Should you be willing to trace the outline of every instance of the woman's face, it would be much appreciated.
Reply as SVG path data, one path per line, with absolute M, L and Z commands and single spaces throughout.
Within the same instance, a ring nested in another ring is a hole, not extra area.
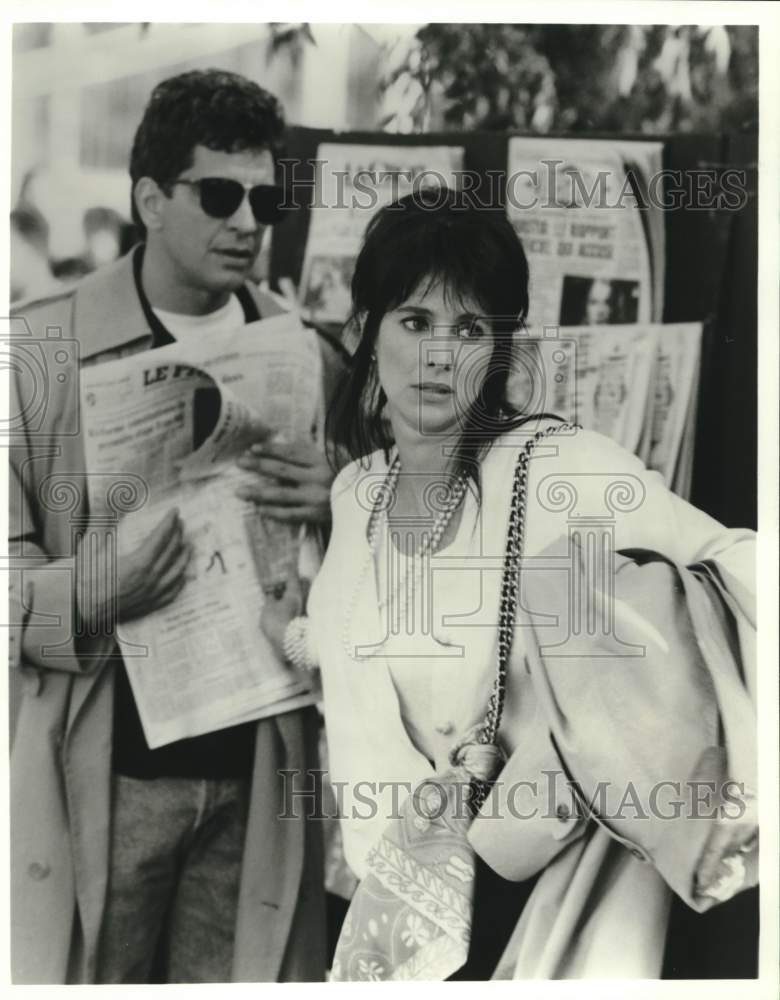
M 383 316 L 375 344 L 376 359 L 379 381 L 387 397 L 387 413 L 397 436 L 401 425 L 422 435 L 440 435 L 458 431 L 466 414 L 474 402 L 485 379 L 494 347 L 494 339 L 491 327 L 477 303 L 467 299 L 452 302 L 439 283 L 425 291 L 427 282 L 423 282 L 409 299 Z

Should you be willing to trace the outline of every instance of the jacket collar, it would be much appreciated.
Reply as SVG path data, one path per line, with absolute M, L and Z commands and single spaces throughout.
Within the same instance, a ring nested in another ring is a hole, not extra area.
M 76 289 L 74 303 L 74 325 L 82 359 L 145 338 L 151 341 L 152 333 L 138 297 L 133 276 L 133 256 L 134 250 L 117 261 L 86 277 Z
M 140 340 L 148 340 L 150 348 L 174 341 L 172 337 L 155 315 L 141 286 L 140 273 L 144 249 L 142 243 L 120 259 L 84 279 L 75 291 L 74 312 L 74 326 L 79 342 L 81 359 Z M 247 323 L 282 310 L 268 297 L 252 291 L 247 284 L 236 292 Z

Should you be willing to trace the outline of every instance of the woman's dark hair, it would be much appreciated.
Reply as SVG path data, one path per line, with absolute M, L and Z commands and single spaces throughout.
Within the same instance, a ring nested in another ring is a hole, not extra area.
M 280 103 L 273 95 L 245 77 L 230 72 L 212 69 L 189 71 L 163 81 L 155 87 L 134 138 L 129 169 L 133 189 L 138 180 L 145 176 L 153 179 L 164 189 L 191 166 L 195 145 L 201 145 L 213 151 L 230 152 L 269 149 L 276 165 L 283 152 L 284 117 Z M 131 192 L 132 219 L 137 226 L 144 228 Z
M 353 309 L 350 323 L 360 323 L 362 332 L 346 382 L 329 414 L 329 438 L 353 459 L 361 459 L 380 447 L 387 454 L 393 443 L 389 426 L 382 413 L 387 398 L 378 383 L 373 354 L 382 318 L 403 303 L 420 287 L 424 291 L 440 285 L 445 296 L 456 302 L 469 299 L 478 304 L 495 334 L 495 345 L 474 404 L 462 417 L 462 434 L 452 457 L 454 472 L 463 472 L 479 487 L 478 461 L 485 450 L 499 434 L 530 419 L 507 408 L 506 386 L 512 365 L 514 332 L 523 326 L 528 310 L 528 263 L 520 240 L 503 211 L 469 206 L 457 191 L 444 188 L 423 188 L 381 209 L 369 223 L 355 267 L 351 285 Z

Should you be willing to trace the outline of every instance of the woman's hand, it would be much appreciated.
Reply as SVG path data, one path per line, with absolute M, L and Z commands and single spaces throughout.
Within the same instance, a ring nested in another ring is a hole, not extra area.
M 293 618 L 303 614 L 305 603 L 303 584 L 298 576 L 294 575 L 288 578 L 283 587 L 269 588 L 265 595 L 265 601 L 261 612 L 260 623 L 264 633 L 279 657 L 284 660 L 283 644 L 286 627 Z

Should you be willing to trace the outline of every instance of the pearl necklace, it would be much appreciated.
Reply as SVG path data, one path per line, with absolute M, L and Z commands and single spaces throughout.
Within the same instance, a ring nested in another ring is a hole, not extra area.
M 397 455 L 388 469 L 385 480 L 370 515 L 368 531 L 368 554 L 358 581 L 346 610 L 342 633 L 342 645 L 349 659 L 360 659 L 355 654 L 351 636 L 353 615 L 369 570 L 373 565 L 382 531 L 387 525 L 390 502 L 395 493 L 401 470 L 400 457 Z M 450 492 L 446 503 L 437 515 L 430 533 L 425 535 L 419 550 L 412 559 L 415 566 L 414 587 L 417 583 L 417 576 L 422 577 L 426 558 L 436 552 L 446 529 L 464 497 L 467 486 L 466 476 L 461 472 Z M 403 582 L 408 579 L 408 573 L 395 589 L 379 602 L 378 609 L 383 610 L 398 593 Z

